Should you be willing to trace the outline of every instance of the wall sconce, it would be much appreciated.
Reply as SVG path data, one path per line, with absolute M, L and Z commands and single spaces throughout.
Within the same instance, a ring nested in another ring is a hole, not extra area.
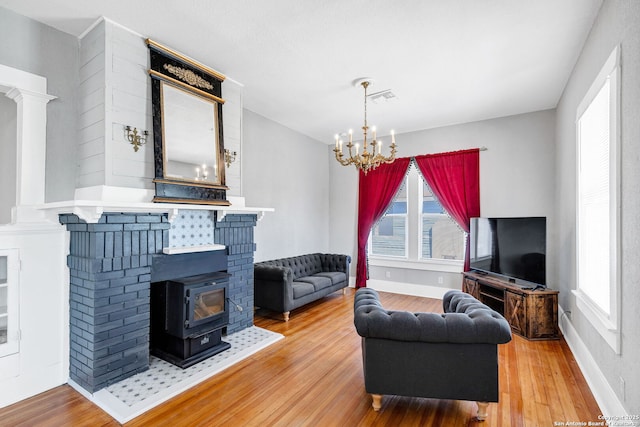
M 149 133 L 146 130 L 139 134 L 137 128 L 134 127 L 133 130 L 130 126 L 126 126 L 125 129 L 128 140 L 133 147 L 134 151 L 136 152 L 139 150 L 140 146 L 146 143 L 146 139 Z
M 229 168 L 231 163 L 235 162 L 237 154 L 237 152 L 235 151 L 230 151 L 229 149 L 225 149 L 224 152 L 224 158 L 227 168 Z

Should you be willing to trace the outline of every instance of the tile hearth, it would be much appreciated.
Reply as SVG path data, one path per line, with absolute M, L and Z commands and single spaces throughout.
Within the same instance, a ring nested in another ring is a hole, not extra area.
M 121 423 L 128 421 L 205 380 L 262 349 L 284 338 L 281 334 L 253 326 L 222 338 L 231 344 L 231 348 L 227 350 L 186 369 L 182 369 L 162 360 L 151 356 L 149 370 L 135 375 L 103 389 L 91 395 L 84 390 L 74 386 L 79 391 Z

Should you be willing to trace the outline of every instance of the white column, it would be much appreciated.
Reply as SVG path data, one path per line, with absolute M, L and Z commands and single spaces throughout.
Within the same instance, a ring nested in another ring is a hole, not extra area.
M 6 93 L 7 97 L 14 100 L 17 105 L 17 121 L 16 196 L 16 207 L 12 214 L 12 222 L 29 221 L 30 216 L 23 207 L 43 204 L 45 200 L 45 171 L 46 149 L 46 106 L 49 101 L 56 98 L 45 93 L 39 93 L 17 88 L 12 88 Z

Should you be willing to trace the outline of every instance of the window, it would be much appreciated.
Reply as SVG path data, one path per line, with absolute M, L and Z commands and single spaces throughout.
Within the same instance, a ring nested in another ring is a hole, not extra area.
M 372 258 L 412 262 L 413 268 L 458 272 L 462 270 L 465 246 L 465 233 L 447 213 L 435 197 L 415 166 L 411 165 L 402 185 L 388 210 L 373 228 L 369 240 L 369 253 Z M 404 264 L 404 268 L 412 268 Z
M 618 262 L 619 235 L 618 228 L 617 190 L 619 186 L 618 173 L 618 63 L 619 53 L 616 47 L 580 105 L 576 119 L 577 153 L 577 288 L 575 292 L 578 307 L 616 352 L 620 351 L 619 334 L 618 297 L 619 293 Z
M 421 207 L 421 244 L 420 259 L 435 259 L 464 260 L 465 240 L 464 232 L 456 222 L 451 219 L 437 199 L 436 199 L 428 185 L 420 175 L 420 181 L 422 182 Z
M 407 179 L 406 176 L 391 205 L 387 211 L 374 227 L 371 233 L 369 241 L 371 241 L 370 254 L 395 257 L 406 257 L 407 253 Z

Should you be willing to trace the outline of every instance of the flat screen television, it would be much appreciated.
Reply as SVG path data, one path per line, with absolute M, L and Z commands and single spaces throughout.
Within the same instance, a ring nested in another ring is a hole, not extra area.
M 539 285 L 546 287 L 546 217 L 510 217 L 508 218 L 472 218 L 470 226 L 470 268 L 476 271 L 503 276 L 511 282 L 526 287 Z

